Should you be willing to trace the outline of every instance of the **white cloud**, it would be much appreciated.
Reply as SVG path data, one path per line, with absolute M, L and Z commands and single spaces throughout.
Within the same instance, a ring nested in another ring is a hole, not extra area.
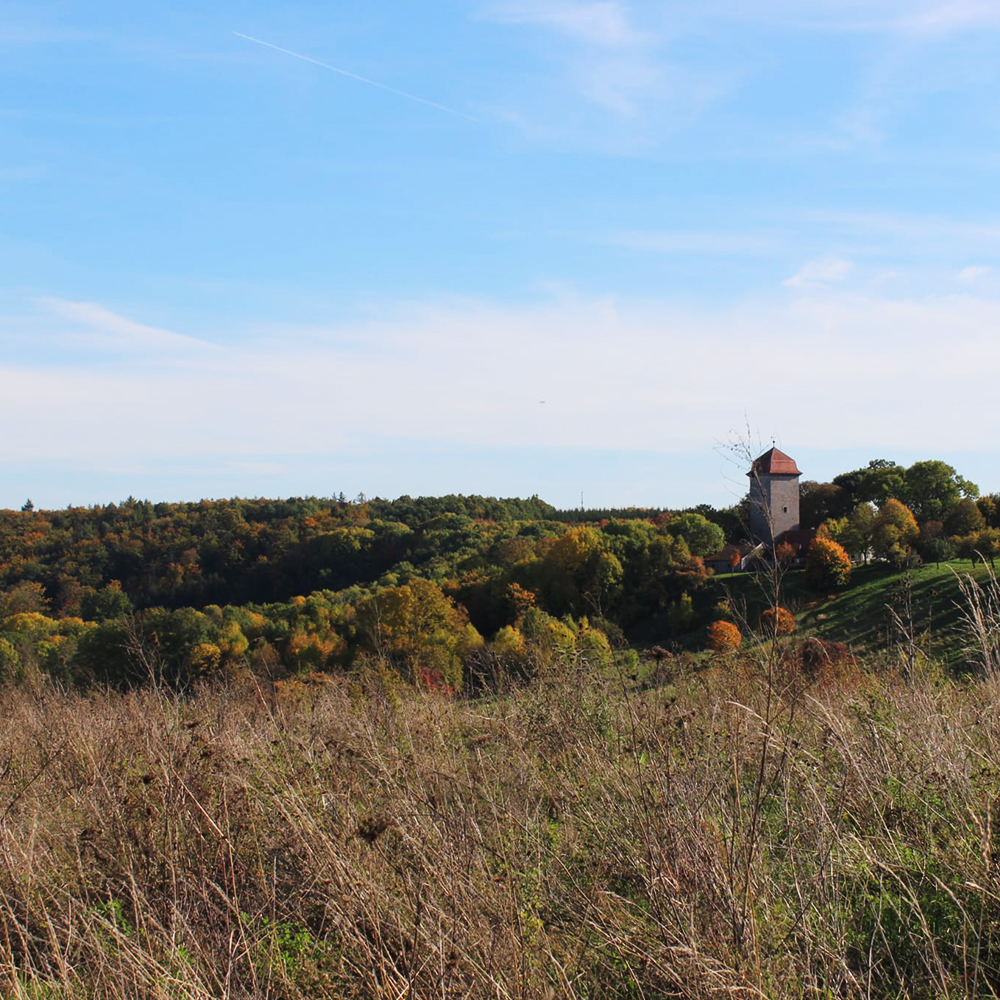
M 995 0 L 948 0 L 948 2 L 935 4 L 919 12 L 907 15 L 900 19 L 900 27 L 907 31 L 923 33 L 943 33 L 961 29 L 977 27 L 1000 27 L 1000 9 Z
M 676 67 L 670 65 L 658 50 L 662 40 L 656 32 L 636 27 L 632 5 L 616 0 L 517 0 L 488 7 L 482 15 L 496 22 L 542 29 L 558 44 L 547 43 L 542 56 L 554 69 L 553 86 L 534 91 L 530 96 L 531 105 L 517 112 L 529 135 L 565 138 L 568 127 L 589 144 L 599 141 L 608 122 L 600 122 L 600 131 L 584 110 L 569 114 L 566 91 L 567 84 L 593 110 L 612 113 L 613 120 L 639 127 L 644 137 L 649 135 L 644 120 L 656 109 L 670 108 L 673 113 L 692 113 L 712 99 L 719 87 L 704 74 L 686 72 L 682 81 Z M 635 137 L 614 136 L 613 143 L 617 149 L 643 142 Z
M 501 23 L 541 25 L 591 45 L 603 47 L 628 47 L 640 42 L 643 36 L 632 25 L 624 5 L 614 0 L 599 0 L 595 2 L 582 2 L 571 0 L 539 0 L 535 2 L 499 4 L 489 9 L 488 16 Z
M 814 227 L 823 232 L 830 241 L 856 243 L 868 252 L 875 248 L 896 258 L 912 256 L 937 257 L 956 255 L 963 257 L 973 254 L 988 256 L 996 255 L 1000 239 L 1000 223 L 993 221 L 973 221 L 929 215 L 909 214 L 888 214 L 822 210 L 809 210 L 793 220 L 800 230 L 804 227 Z
M 827 257 L 806 262 L 796 274 L 784 280 L 782 284 L 787 287 L 805 289 L 820 287 L 829 284 L 843 281 L 853 269 L 853 262 L 844 259 L 835 257 Z
M 1000 24 L 1000 13 L 994 0 L 870 0 L 812 0 L 807 5 L 798 0 L 757 0 L 745 3 L 735 3 L 731 0 L 700 0 L 695 9 L 699 15 L 722 19 L 751 20 L 757 23 L 777 23 L 795 28 L 870 33 L 942 33 L 961 28 L 979 26 L 995 26 Z
M 959 271 L 957 277 L 959 281 L 967 284 L 971 284 L 988 274 L 993 270 L 991 267 L 980 265 L 975 265 L 966 267 Z
M 896 299 L 848 294 L 827 289 L 782 302 L 746 301 L 730 308 L 682 308 L 673 303 L 571 298 L 534 306 L 508 307 L 475 301 L 403 306 L 359 324 L 326 329 L 288 327 L 266 342 L 218 348 L 218 363 L 207 368 L 201 341 L 190 337 L 165 366 L 153 365 L 161 350 L 156 342 L 112 366 L 84 362 L 0 364 L 0 420 L 20 429 L 0 442 L 3 461 L 85 462 L 98 469 L 127 462 L 167 469 L 200 462 L 268 469 L 296 455 L 364 456 L 385 441 L 416 456 L 468 449 L 646 450 L 666 454 L 704 451 L 748 412 L 759 426 L 780 428 L 793 418 L 797 438 L 816 448 L 855 447 L 946 450 L 957 441 L 970 448 L 995 449 L 1000 423 L 968 389 L 970 358 L 983 385 L 1000 378 L 1000 302 L 967 296 Z
M 211 343 L 167 330 L 138 323 L 97 304 L 88 302 L 73 302 L 54 297 L 40 297 L 35 301 L 48 312 L 75 326 L 81 326 L 96 332 L 85 337 L 90 345 L 108 350 L 135 353 L 151 351 L 179 351 L 194 348 L 211 348 Z

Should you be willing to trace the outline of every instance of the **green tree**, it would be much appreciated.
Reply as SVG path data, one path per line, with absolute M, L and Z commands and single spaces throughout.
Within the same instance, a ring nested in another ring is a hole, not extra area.
M 912 511 L 897 499 L 889 499 L 881 507 L 873 527 L 872 536 L 872 548 L 876 557 L 883 559 L 898 567 L 905 564 L 918 537 L 918 527 Z
M 719 551 L 725 545 L 725 535 L 723 529 L 697 513 L 684 513 L 671 518 L 665 525 L 665 531 L 676 538 L 683 538 L 692 555 L 704 557 Z
M 917 550 L 923 562 L 928 563 L 932 562 L 939 566 L 943 562 L 949 561 L 956 556 L 956 547 L 954 543 L 945 537 L 937 535 L 918 542 Z
M 964 498 L 956 502 L 948 514 L 944 522 L 943 529 L 945 535 L 950 537 L 957 536 L 964 536 L 976 533 L 986 527 L 986 521 L 976 502 L 970 498 Z
M 854 509 L 860 503 L 873 503 L 880 506 L 887 500 L 902 494 L 905 482 L 905 469 L 894 462 L 882 459 L 877 459 L 869 462 L 866 468 L 835 476 L 832 483 L 842 488 L 847 509 Z
M 919 521 L 932 520 L 944 520 L 961 497 L 973 499 L 979 496 L 979 487 L 959 476 L 953 467 L 941 461 L 930 460 L 916 462 L 906 470 L 903 492 L 895 494 L 903 499 Z
M 101 621 L 123 617 L 133 612 L 133 605 L 130 599 L 122 590 L 119 581 L 113 579 L 109 584 L 98 590 L 85 593 L 81 600 L 81 616 L 88 621 Z
M 668 611 L 668 624 L 672 631 L 680 633 L 688 631 L 695 622 L 695 614 L 691 596 L 686 592 L 681 594 L 678 600 L 671 605 Z
M 865 502 L 858 505 L 849 516 L 826 522 L 826 526 L 831 537 L 845 548 L 853 559 L 867 561 L 871 547 L 876 515 L 870 503 Z
M 833 483 L 821 483 L 813 481 L 803 481 L 800 486 L 800 520 L 802 528 L 815 528 L 826 521 L 846 516 L 850 510 L 849 499 L 843 487 Z

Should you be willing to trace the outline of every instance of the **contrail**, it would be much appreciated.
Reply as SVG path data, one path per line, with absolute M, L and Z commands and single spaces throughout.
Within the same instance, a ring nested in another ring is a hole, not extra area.
M 424 104 L 445 112 L 478 123 L 477 119 L 460 111 L 372 80 L 335 66 L 242 33 L 234 30 L 233 34 L 239 37 L 313 64 L 374 87 L 384 90 L 401 97 Z

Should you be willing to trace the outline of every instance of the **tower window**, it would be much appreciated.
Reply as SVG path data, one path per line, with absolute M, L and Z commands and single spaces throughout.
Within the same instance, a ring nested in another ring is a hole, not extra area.
M 788 512 L 788 507 L 786 506 L 782 507 L 783 513 L 787 514 Z

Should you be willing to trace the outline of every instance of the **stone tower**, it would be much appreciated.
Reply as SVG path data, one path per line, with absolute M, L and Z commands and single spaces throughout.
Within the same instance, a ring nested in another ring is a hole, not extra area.
M 773 447 L 753 461 L 751 469 L 747 474 L 750 479 L 750 532 L 752 542 L 773 545 L 784 532 L 800 529 L 799 496 L 799 478 L 801 474 L 793 458 Z

